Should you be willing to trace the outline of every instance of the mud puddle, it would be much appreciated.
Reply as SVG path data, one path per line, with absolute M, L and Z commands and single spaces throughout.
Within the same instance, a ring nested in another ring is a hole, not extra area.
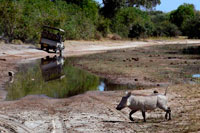
M 134 85 L 128 84 L 126 85 L 113 83 L 106 79 L 98 76 L 89 72 L 76 67 L 72 65 L 73 58 L 68 58 L 64 59 L 64 58 L 59 56 L 49 57 L 47 57 L 30 63 L 26 63 L 20 64 L 18 72 L 13 78 L 10 78 L 10 82 L 6 86 L 7 93 L 6 100 L 16 100 L 24 97 L 28 95 L 35 95 L 43 97 L 58 98 L 64 98 L 76 95 L 81 94 L 87 91 L 106 91 L 128 89 L 132 89 L 137 87 Z

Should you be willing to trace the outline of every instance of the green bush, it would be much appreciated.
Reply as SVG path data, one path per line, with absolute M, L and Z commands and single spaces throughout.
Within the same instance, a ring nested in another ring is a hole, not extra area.
M 186 3 L 178 7 L 178 9 L 171 12 L 170 15 L 170 22 L 174 23 L 176 25 L 181 29 L 182 25 L 184 22 L 185 21 L 190 18 L 194 16 L 195 14 L 195 12 L 194 5 L 190 4 L 186 4 Z
M 171 37 L 175 37 L 181 34 L 181 33 L 176 25 L 171 23 L 168 21 L 164 21 L 160 23 L 155 26 L 155 29 L 153 35 L 156 36 L 162 36 Z
M 0 21 L 1 29 L 5 35 L 6 36 L 10 39 L 9 40 L 10 42 L 13 38 L 14 39 L 15 30 L 16 28 L 19 24 L 19 20 L 21 17 L 22 11 L 20 10 L 20 6 L 15 2 L 8 0 L 9 1 L 5 0 L 0 0 L 0 15 L 1 13 L 0 17 Z
M 76 15 L 72 17 L 67 21 L 66 22 L 64 28 L 66 32 L 66 39 L 87 39 L 85 40 L 89 39 L 94 38 L 94 34 L 96 30 L 95 27 L 95 26 L 92 21 L 84 16 L 83 17 L 80 13 L 80 15 Z
M 41 30 L 43 25 L 47 25 L 49 26 L 62 28 L 66 30 L 65 39 L 87 39 L 94 38 L 94 34 L 96 30 L 94 25 L 97 23 L 98 15 L 98 5 L 92 0 L 86 0 L 86 4 L 81 6 L 74 4 L 67 4 L 65 1 L 59 0 L 52 2 L 48 0 L 40 0 L 42 1 L 34 0 L 22 0 L 14 1 L 0 0 L 0 14 L 2 14 L 0 17 L 0 25 L 2 25 L 1 30 L 4 32 L 5 36 L 9 38 L 9 41 L 12 41 L 14 39 L 19 39 L 25 42 L 38 42 L 40 37 Z
M 99 17 L 97 25 L 97 31 L 101 32 L 104 37 L 106 37 L 109 32 L 110 34 L 110 27 L 111 21 L 108 19 L 101 16 L 102 17 Z
M 169 21 L 169 14 L 161 12 L 162 11 L 150 11 L 149 13 L 151 20 L 154 24 L 158 24 L 164 21 Z
M 143 23 L 137 22 L 133 24 L 129 32 L 129 33 L 128 37 L 131 38 L 137 38 L 137 39 L 141 37 L 144 38 L 152 35 L 153 30 L 154 28 L 152 24 L 148 22 L 149 23 Z
M 185 35 L 187 35 L 189 39 L 190 38 L 196 38 L 200 39 L 200 14 L 196 14 L 195 16 L 189 19 L 183 23 L 183 28 L 185 32 Z
M 160 11 L 152 11 L 148 14 L 150 14 L 151 20 L 153 22 L 154 26 L 153 36 L 159 36 L 174 37 L 180 35 L 181 33 L 176 25 L 170 22 L 169 19 L 169 15 L 168 13 L 164 13 Z
M 187 35 L 192 38 L 197 36 L 196 33 L 190 34 L 191 28 L 197 28 L 198 22 L 198 18 L 195 17 L 194 11 L 194 6 L 190 4 L 185 4 L 181 5 L 178 9 L 170 13 L 165 13 L 158 11 L 143 11 L 138 8 L 140 7 L 128 7 L 124 2 L 126 1 L 120 1 L 119 0 L 117 4 L 114 0 L 106 1 L 110 3 L 108 7 L 101 7 L 93 0 L 53 0 L 55 1 L 45 0 L 0 0 L 0 35 L 4 35 L 10 42 L 14 39 L 23 41 L 24 42 L 29 42 L 38 43 L 39 41 L 42 28 L 45 25 L 61 28 L 66 31 L 64 37 L 67 39 L 86 39 L 101 38 L 101 36 L 106 37 L 108 33 L 116 34 L 124 38 L 136 38 L 154 36 L 176 36 L 180 34 L 180 30 L 185 35 Z M 113 6 L 117 7 L 109 14 L 113 17 L 110 18 L 104 14 L 104 16 L 100 16 L 98 12 L 100 12 L 106 8 L 106 13 Z M 190 24 L 189 21 L 195 22 L 194 24 Z
M 136 30 L 140 30 L 135 32 L 139 33 L 141 29 L 142 33 L 142 27 L 146 27 L 144 25 L 147 23 L 151 23 L 150 20 L 150 19 L 146 12 L 144 12 L 138 9 L 133 7 L 128 7 L 130 8 L 124 8 L 120 9 L 118 13 L 116 15 L 112 21 L 112 32 L 116 33 L 123 37 L 128 37 L 130 30 L 133 33 L 134 28 L 136 28 Z

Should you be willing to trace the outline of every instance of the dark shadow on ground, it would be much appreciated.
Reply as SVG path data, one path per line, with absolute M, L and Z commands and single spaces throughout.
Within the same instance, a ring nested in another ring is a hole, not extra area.
M 184 48 L 182 51 L 182 53 L 185 54 L 200 55 L 200 46 L 190 46 L 192 47 Z
M 161 119 L 147 119 L 146 122 L 142 121 L 144 120 L 138 119 L 133 120 L 135 121 L 119 121 L 109 120 L 105 120 L 101 122 L 108 123 L 141 123 L 139 124 L 143 123 L 159 123 L 166 122 L 169 120 Z

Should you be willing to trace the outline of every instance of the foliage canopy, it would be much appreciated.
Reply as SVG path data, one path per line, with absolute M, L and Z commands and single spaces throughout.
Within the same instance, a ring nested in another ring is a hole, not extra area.
M 184 4 L 180 6 L 179 6 L 177 10 L 172 11 L 170 14 L 170 21 L 175 24 L 179 27 L 181 27 L 184 22 L 185 21 L 191 17 L 193 17 L 195 14 L 194 5 L 190 4 Z
M 169 36 L 169 37 L 181 35 L 186 35 L 190 38 L 199 38 L 199 12 L 195 10 L 194 5 L 190 4 L 184 4 L 180 6 L 175 10 L 169 13 L 164 13 L 160 11 L 144 11 L 139 8 L 150 8 L 154 7 L 158 4 L 160 4 L 160 0 L 103 0 L 104 4 L 102 8 L 95 0 L 23 0 L 0 0 L 0 36 L 2 36 L 10 42 L 15 39 L 27 42 L 37 43 L 39 41 L 41 32 L 42 26 L 47 25 L 53 27 L 63 28 L 66 31 L 64 35 L 66 39 L 99 39 L 103 36 L 106 37 L 109 33 L 118 35 L 124 38 L 141 38 L 152 36 Z

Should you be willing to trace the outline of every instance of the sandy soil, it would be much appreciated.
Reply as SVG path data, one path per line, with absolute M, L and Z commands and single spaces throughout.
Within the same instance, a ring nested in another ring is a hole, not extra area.
M 142 116 L 140 112 L 134 113 L 135 122 L 131 122 L 128 118 L 129 108 L 122 111 L 117 111 L 115 108 L 120 99 L 124 95 L 124 91 L 100 92 L 94 91 L 68 98 L 62 99 L 53 99 L 36 96 L 28 96 L 16 101 L 3 101 L 7 92 L 3 90 L 4 83 L 9 80 L 7 75 L 8 71 L 17 71 L 18 63 L 26 61 L 44 57 L 48 55 L 54 56 L 53 55 L 39 50 L 30 45 L 16 45 L 0 43 L 0 89 L 0 96 L 1 100 L 0 105 L 0 132 L 52 132 L 56 133 L 67 132 L 83 132 L 87 133 L 102 132 L 181 132 L 181 129 L 189 129 L 187 122 L 182 121 L 178 118 L 182 113 L 186 106 L 180 106 L 186 103 L 189 107 L 188 99 L 184 99 L 186 93 L 180 93 L 179 89 L 169 90 L 169 105 L 174 109 L 172 117 L 177 118 L 177 120 L 167 121 L 164 120 L 164 112 L 157 110 L 147 113 L 147 123 L 142 123 Z M 91 54 L 99 52 L 104 52 L 109 50 L 156 45 L 172 44 L 179 43 L 200 43 L 200 40 L 178 40 L 174 41 L 143 41 L 138 42 L 124 41 L 69 41 L 65 42 L 66 48 L 64 52 L 64 56 L 79 56 L 85 54 Z M 133 91 L 133 93 L 146 94 L 151 94 L 154 89 Z M 164 93 L 164 87 L 163 89 L 159 89 L 160 93 Z M 197 103 L 200 99 L 194 99 Z

